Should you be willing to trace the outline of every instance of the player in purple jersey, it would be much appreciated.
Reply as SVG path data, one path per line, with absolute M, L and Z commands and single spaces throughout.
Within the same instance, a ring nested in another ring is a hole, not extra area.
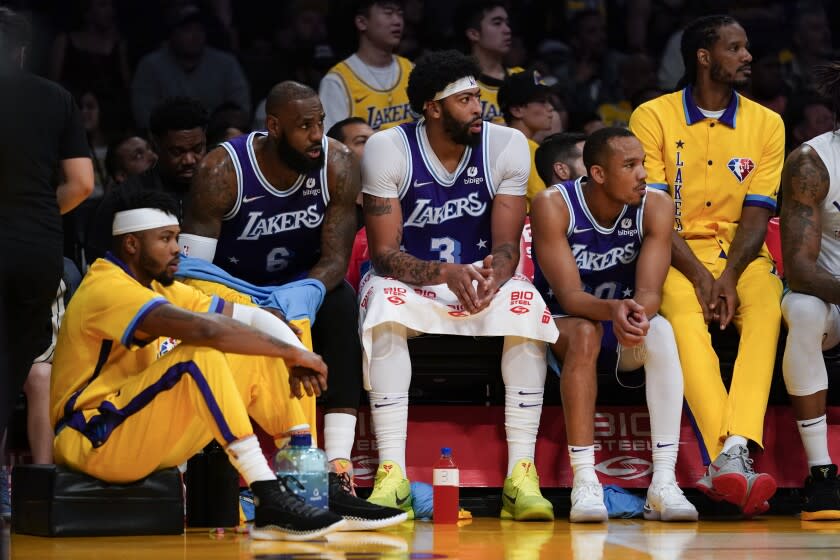
M 519 241 L 525 217 L 525 186 L 531 164 L 526 138 L 519 131 L 482 121 L 476 63 L 457 51 L 443 51 L 421 56 L 409 78 L 408 94 L 412 109 L 424 119 L 374 134 L 367 143 L 362 163 L 364 212 L 373 271 L 360 284 L 365 372 L 380 463 L 370 501 L 402 508 L 413 515 L 405 459 L 409 386 L 412 373 L 406 338 L 422 333 L 505 336 L 501 369 L 506 391 L 505 425 L 508 444 L 508 469 L 503 491 L 502 518 L 521 520 L 553 520 L 553 507 L 541 494 L 533 458 L 546 374 L 544 341 L 555 340 L 557 334 L 533 285 L 513 275 L 519 259 Z
M 594 469 L 594 418 L 597 388 L 595 367 L 600 353 L 614 353 L 616 367 L 624 372 L 645 366 L 652 443 L 653 475 L 645 507 L 645 519 L 697 520 L 697 511 L 677 486 L 674 471 L 677 457 L 683 396 L 682 373 L 673 332 L 668 322 L 658 314 L 662 287 L 670 262 L 670 246 L 673 227 L 673 205 L 669 198 L 656 191 L 646 191 L 643 147 L 631 132 L 620 128 L 598 130 L 586 139 L 583 156 L 589 180 L 553 186 L 535 197 L 531 212 L 533 245 L 537 259 L 535 283 L 549 303 L 560 335 L 550 349 L 562 364 L 561 391 L 570 460 L 574 473 L 570 521 L 606 521 L 603 491 Z
M 330 509 L 353 520 L 355 529 L 375 529 L 405 520 L 402 512 L 369 504 L 353 493 L 351 455 L 362 382 L 357 307 L 354 290 L 344 281 L 356 228 L 355 202 L 360 190 L 358 161 L 346 146 L 323 135 L 324 112 L 316 91 L 302 84 L 288 80 L 273 87 L 267 98 L 266 132 L 240 137 L 212 151 L 202 162 L 193 181 L 181 241 L 185 254 L 212 262 L 240 280 L 262 287 L 280 286 L 303 278 L 306 282 L 296 287 L 295 300 L 316 300 L 326 293 L 312 323 L 312 344 L 329 366 L 330 384 L 325 400 L 324 446 L 330 465 Z

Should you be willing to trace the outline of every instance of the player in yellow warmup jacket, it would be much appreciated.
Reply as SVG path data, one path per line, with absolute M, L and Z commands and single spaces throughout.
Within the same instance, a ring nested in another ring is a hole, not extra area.
M 51 390 L 51 418 L 56 427 L 55 461 L 112 483 L 136 481 L 157 470 L 182 464 L 214 439 L 224 447 L 232 463 L 256 495 L 254 538 L 307 540 L 342 528 L 346 524 L 340 515 L 303 504 L 278 482 L 259 447 L 249 416 L 276 438 L 305 421 L 297 400 L 288 396 L 316 395 L 326 388 L 327 367 L 319 356 L 305 349 L 283 322 L 261 309 L 233 304 L 174 281 L 179 258 L 177 204 L 167 193 L 127 188 L 114 193 L 112 252 L 94 262 L 67 308 L 57 344 Z M 168 352 L 164 347 L 173 339 L 181 342 Z
M 645 147 L 648 186 L 669 192 L 674 200 L 676 229 L 673 239 L 672 264 L 664 286 L 661 312 L 674 327 L 684 374 L 684 393 L 712 463 L 697 487 L 712 497 L 733 502 L 749 516 L 764 511 L 777 485 L 771 476 L 754 472 L 747 447 L 749 440 L 760 446 L 779 333 L 781 282 L 774 272 L 774 264 L 764 244 L 768 220 L 774 213 L 784 153 L 784 128 L 780 116 L 735 92 L 750 76 L 750 57 L 745 30 L 729 16 L 709 16 L 694 21 L 685 29 L 681 49 L 686 68 L 681 90 L 641 105 L 631 116 L 630 127 Z M 730 389 L 726 390 L 720 375 L 719 360 L 711 345 L 708 324 L 723 328 L 733 321 L 741 336 Z

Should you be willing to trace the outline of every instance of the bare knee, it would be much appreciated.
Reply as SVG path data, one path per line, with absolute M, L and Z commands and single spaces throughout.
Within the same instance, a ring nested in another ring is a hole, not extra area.
M 552 349 L 556 357 L 564 362 L 573 361 L 585 361 L 594 363 L 598 356 L 603 335 L 603 328 L 601 322 L 578 318 L 565 318 L 557 321 L 560 332 L 559 340 L 552 345 Z

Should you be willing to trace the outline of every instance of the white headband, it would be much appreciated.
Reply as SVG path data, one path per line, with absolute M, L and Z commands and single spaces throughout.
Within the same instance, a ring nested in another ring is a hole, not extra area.
M 175 226 L 179 225 L 178 219 L 173 215 L 157 209 L 149 208 L 140 208 L 117 212 L 114 216 L 112 227 L 112 235 L 118 235 L 157 228 L 167 226 Z
M 437 101 L 444 98 L 478 86 L 474 77 L 470 75 L 471 76 L 466 76 L 448 84 L 442 91 L 436 93 L 433 100 Z

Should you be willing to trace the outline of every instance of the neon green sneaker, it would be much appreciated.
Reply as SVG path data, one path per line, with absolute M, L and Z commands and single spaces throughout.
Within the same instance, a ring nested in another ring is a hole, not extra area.
M 513 519 L 519 521 L 551 521 L 555 518 L 552 504 L 542 496 L 539 486 L 539 478 L 534 463 L 529 459 L 521 459 L 517 463 L 510 477 L 506 478 L 503 489 L 501 519 Z
M 414 520 L 410 482 L 404 475 L 399 465 L 392 461 L 383 461 L 377 469 L 373 490 L 368 500 L 372 503 L 401 510 L 408 514 L 407 520 Z

